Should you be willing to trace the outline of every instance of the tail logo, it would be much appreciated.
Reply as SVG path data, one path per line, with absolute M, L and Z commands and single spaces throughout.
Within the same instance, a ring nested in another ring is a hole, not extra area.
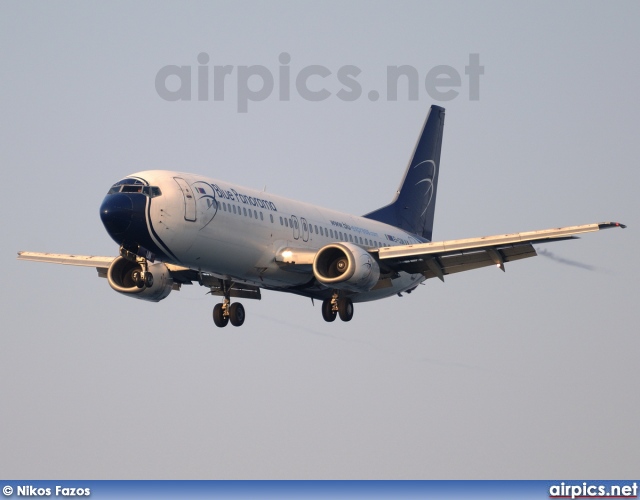
M 422 183 L 426 183 L 426 190 L 424 196 L 425 203 L 424 208 L 421 214 L 421 217 L 424 216 L 432 201 L 434 192 L 434 180 L 436 175 L 437 167 L 433 160 L 425 160 L 412 167 L 415 169 L 422 166 L 426 171 L 426 177 L 415 184 L 417 186 Z

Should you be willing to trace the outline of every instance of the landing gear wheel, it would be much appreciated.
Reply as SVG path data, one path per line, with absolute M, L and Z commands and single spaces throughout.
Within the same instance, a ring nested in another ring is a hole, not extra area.
M 152 273 L 148 272 L 146 272 L 144 276 L 144 285 L 148 288 L 152 287 L 153 286 L 154 280 Z
M 216 326 L 221 328 L 226 326 L 229 320 L 229 316 L 224 316 L 222 304 L 218 303 L 215 306 L 213 310 L 213 320 Z
M 231 305 L 229 313 L 229 318 L 232 325 L 237 327 L 241 326 L 244 322 L 245 318 L 245 313 L 244 308 L 241 303 L 236 302 Z
M 136 287 L 140 288 L 144 288 L 145 284 L 142 275 L 141 271 L 136 269 L 137 270 L 133 270 L 131 274 L 131 278 Z
M 322 313 L 323 319 L 327 322 L 333 322 L 336 318 L 336 313 L 337 312 L 333 311 L 332 300 L 330 299 L 324 299 L 322 305 Z
M 354 313 L 354 309 L 352 301 L 350 298 L 343 298 L 338 300 L 338 311 L 340 318 L 343 322 L 347 322 L 351 320 Z

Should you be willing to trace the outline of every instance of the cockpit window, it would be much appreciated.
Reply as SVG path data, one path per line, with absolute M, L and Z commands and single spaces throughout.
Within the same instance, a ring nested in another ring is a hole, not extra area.
M 162 194 L 160 188 L 155 186 L 144 186 L 138 183 L 134 184 L 122 184 L 122 181 L 119 182 L 111 187 L 107 194 L 112 194 L 120 192 L 125 193 L 141 193 L 151 198 L 159 196 Z

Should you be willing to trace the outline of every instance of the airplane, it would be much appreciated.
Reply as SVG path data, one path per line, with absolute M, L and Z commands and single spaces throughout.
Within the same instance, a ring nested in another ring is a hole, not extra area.
M 107 233 L 119 246 L 119 256 L 110 257 L 24 252 L 18 252 L 18 259 L 96 268 L 100 277 L 106 278 L 112 289 L 126 296 L 158 303 L 183 285 L 198 283 L 223 300 L 213 308 L 213 321 L 217 327 L 240 326 L 246 321 L 243 304 L 232 299 L 261 299 L 261 289 L 292 293 L 320 301 L 323 320 L 331 322 L 339 316 L 342 321 L 351 321 L 355 303 L 376 300 L 412 292 L 424 281 L 487 266 L 496 266 L 504 272 L 507 263 L 537 255 L 533 244 L 575 239 L 576 235 L 625 225 L 614 221 L 476 238 L 432 242 L 445 110 L 433 104 L 428 113 L 401 183 L 391 203 L 360 217 L 198 175 L 173 171 L 151 170 L 131 174 L 111 186 L 100 206 L 100 216 Z

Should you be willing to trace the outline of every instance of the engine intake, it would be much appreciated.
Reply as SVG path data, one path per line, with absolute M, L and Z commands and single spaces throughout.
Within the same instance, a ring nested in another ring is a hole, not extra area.
M 167 297 L 171 291 L 173 286 L 173 280 L 167 266 L 161 263 L 148 264 L 148 270 L 153 276 L 152 284 L 150 286 L 138 287 L 132 274 L 143 271 L 140 264 L 126 259 L 122 257 L 117 257 L 111 264 L 107 273 L 107 278 L 110 286 L 115 291 L 134 298 L 148 301 L 157 302 Z
M 328 287 L 353 291 L 367 291 L 372 289 L 378 281 L 380 276 L 380 269 L 376 260 L 365 249 L 351 243 L 332 243 L 318 250 L 313 263 L 313 271 L 316 278 L 319 282 Z

